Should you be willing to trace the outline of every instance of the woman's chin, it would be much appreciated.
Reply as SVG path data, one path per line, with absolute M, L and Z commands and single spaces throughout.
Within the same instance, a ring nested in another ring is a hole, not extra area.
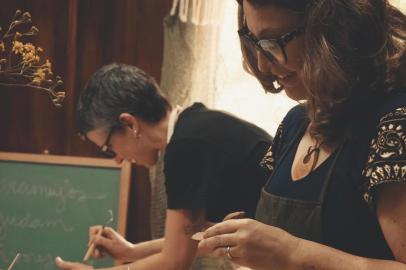
M 291 99 L 296 101 L 305 100 L 306 98 L 305 92 L 303 87 L 295 86 L 291 85 L 293 86 L 284 86 L 284 90 L 287 96 Z

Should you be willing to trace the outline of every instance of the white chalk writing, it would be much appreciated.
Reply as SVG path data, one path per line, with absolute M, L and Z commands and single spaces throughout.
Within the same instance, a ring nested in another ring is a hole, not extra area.
M 84 203 L 89 200 L 100 200 L 105 199 L 108 195 L 100 194 L 87 194 L 84 190 L 73 187 L 68 179 L 64 180 L 61 185 L 50 186 L 48 185 L 43 185 L 36 183 L 32 183 L 25 181 L 12 181 L 5 179 L 0 179 L 0 194 L 4 194 L 17 195 L 29 197 L 42 197 L 48 199 L 54 199 L 58 202 L 55 205 L 57 212 L 62 212 L 66 209 L 67 201 L 73 201 L 76 203 Z M 56 181 L 58 183 L 62 182 Z
M 42 254 L 29 252 L 30 253 L 22 253 L 21 256 L 22 256 L 18 263 L 20 265 L 24 264 L 29 265 L 31 269 L 32 268 L 36 269 L 38 267 L 33 267 L 33 264 L 36 264 L 40 266 L 40 269 L 55 269 L 54 258 L 56 256 L 49 253 Z M 15 252 L 11 251 L 7 253 L 6 252 L 3 246 L 3 245 L 0 244 L 0 260 L 2 265 L 9 265 L 13 259 L 15 255 Z
M 0 211 L 0 240 L 5 238 L 7 234 L 8 227 L 13 227 L 23 229 L 39 230 L 42 229 L 50 230 L 52 229 L 57 230 L 61 230 L 65 232 L 70 232 L 75 228 L 65 223 L 62 219 L 56 218 L 48 218 L 42 219 L 37 217 L 33 217 L 30 213 L 26 213 L 21 216 L 15 216 L 17 215 L 9 216 L 4 214 Z

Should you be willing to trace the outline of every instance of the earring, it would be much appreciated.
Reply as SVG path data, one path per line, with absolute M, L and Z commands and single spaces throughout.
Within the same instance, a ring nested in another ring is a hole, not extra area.
M 134 130 L 135 137 L 137 138 L 141 137 L 141 135 L 137 133 L 139 132 L 136 130 Z

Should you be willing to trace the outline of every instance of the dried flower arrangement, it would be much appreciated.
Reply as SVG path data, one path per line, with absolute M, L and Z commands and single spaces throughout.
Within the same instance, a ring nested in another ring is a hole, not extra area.
M 45 62 L 41 60 L 40 55 L 43 49 L 25 41 L 26 37 L 35 36 L 39 31 L 35 26 L 31 26 L 31 15 L 27 12 L 23 13 L 19 10 L 17 10 L 7 31 L 3 34 L 0 26 L 0 85 L 7 86 L 22 86 L 43 91 L 49 94 L 55 107 L 61 107 L 66 93 L 55 89 L 64 83 L 59 76 L 54 76 L 51 67 L 51 62 L 47 59 Z M 29 29 L 26 32 L 19 29 Z

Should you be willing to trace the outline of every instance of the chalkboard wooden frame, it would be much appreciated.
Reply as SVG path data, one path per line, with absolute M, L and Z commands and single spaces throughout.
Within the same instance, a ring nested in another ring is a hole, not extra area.
M 126 235 L 127 216 L 128 208 L 130 186 L 131 174 L 131 163 L 127 162 L 124 162 L 120 165 L 116 164 L 113 160 L 109 159 L 69 156 L 38 154 L 17 153 L 9 152 L 0 152 L 0 161 L 14 161 L 18 162 L 50 164 L 65 165 L 69 165 L 91 167 L 117 168 L 121 168 L 120 181 L 120 189 L 117 213 L 117 226 L 116 230 L 125 237 Z

